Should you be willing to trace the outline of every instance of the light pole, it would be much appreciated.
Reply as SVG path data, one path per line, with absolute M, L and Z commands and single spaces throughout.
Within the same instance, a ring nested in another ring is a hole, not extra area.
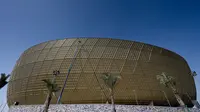
M 65 82 L 64 83 L 61 91 L 57 101 L 57 104 L 59 104 L 62 97 L 63 92 L 66 85 L 66 83 L 72 68 L 74 63 L 75 63 L 76 58 L 79 50 L 78 49 L 79 45 L 81 42 L 82 41 L 78 41 L 78 44 L 75 51 L 73 58 L 67 73 L 66 75 Z

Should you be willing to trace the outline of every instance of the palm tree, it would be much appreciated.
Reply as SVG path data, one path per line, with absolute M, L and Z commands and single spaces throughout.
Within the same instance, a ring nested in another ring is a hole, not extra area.
M 196 75 L 197 77 L 197 73 L 194 71 L 190 73 L 192 74 L 191 75 L 195 77 Z
M 119 74 L 113 74 L 107 73 L 103 73 L 102 78 L 106 86 L 109 88 L 110 92 L 110 97 L 112 105 L 112 112 L 116 112 L 114 101 L 114 91 L 113 91 L 115 87 L 118 80 L 119 79 L 121 78 Z
M 44 81 L 46 84 L 46 86 L 48 90 L 48 94 L 44 105 L 45 105 L 44 110 L 43 112 L 48 112 L 49 107 L 52 97 L 53 93 L 54 93 L 60 90 L 60 86 L 59 88 L 55 81 L 55 77 L 61 72 L 58 71 L 53 71 L 53 74 L 54 76 L 52 80 L 48 79 L 41 80 Z
M 171 89 L 173 93 L 176 98 L 176 99 L 180 105 L 181 106 L 185 106 L 185 105 L 183 101 L 179 95 L 175 87 L 176 85 L 176 81 L 175 83 L 174 77 L 166 75 L 164 72 L 160 75 L 157 75 L 157 80 L 159 80 L 161 85 L 162 83 L 165 87 L 170 88 L 171 88 Z
M 7 75 L 7 77 L 5 73 L 1 73 L 0 84 L 0 89 L 4 87 L 8 82 L 6 81 L 10 76 L 11 75 Z

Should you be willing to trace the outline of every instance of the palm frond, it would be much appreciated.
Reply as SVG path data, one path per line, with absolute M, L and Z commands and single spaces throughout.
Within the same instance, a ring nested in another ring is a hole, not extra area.
M 0 89 L 5 86 L 8 82 L 6 80 L 11 76 L 9 75 L 4 74 L 6 73 L 1 73 L 0 84 Z
M 109 79 L 109 74 L 107 73 L 102 73 L 104 74 L 100 77 L 105 81 Z
M 156 77 L 158 81 L 159 79 L 160 83 L 161 85 L 162 83 L 165 87 L 169 87 L 169 83 L 170 84 L 175 86 L 176 85 L 175 78 L 171 76 L 166 75 L 166 74 L 164 71 L 161 75 L 157 75 Z
M 53 83 L 50 79 L 43 79 L 42 82 L 43 80 L 46 84 L 46 86 L 49 91 L 56 92 L 60 90 L 60 87 L 56 84 L 55 80 Z
M 52 82 L 48 79 L 44 79 L 41 81 L 44 81 L 46 85 L 46 87 L 49 88 L 47 89 L 51 91 L 52 89 Z
M 1 80 L 6 80 L 11 76 L 9 75 L 4 74 L 6 73 L 1 73 L 1 77 L 0 80 L 3 81 Z
M 103 73 L 101 78 L 102 78 L 106 86 L 110 88 L 111 89 L 113 89 L 115 86 L 119 78 L 120 80 L 121 78 L 120 74 L 113 74 L 107 73 Z
M 192 71 L 194 72 L 191 72 L 192 77 L 193 76 L 197 76 L 197 75 L 196 71 Z
M 51 85 L 53 83 L 48 79 L 44 79 L 41 81 L 44 81 L 47 85 Z
M 52 88 L 52 92 L 57 92 L 62 88 L 60 87 L 56 84 L 54 84 Z
M 6 75 L 5 73 L 1 73 L 1 79 L 5 79 Z

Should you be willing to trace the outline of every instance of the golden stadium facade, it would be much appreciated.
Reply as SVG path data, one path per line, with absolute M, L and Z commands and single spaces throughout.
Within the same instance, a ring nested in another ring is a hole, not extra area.
M 59 69 L 60 73 L 56 78 L 56 82 L 62 88 L 69 67 L 73 59 L 76 48 L 78 49 L 78 53 L 65 87 L 62 99 L 62 103 L 67 104 L 79 104 L 106 103 L 109 92 L 104 85 L 100 77 L 104 72 L 113 73 L 120 73 L 122 78 L 118 83 L 115 89 L 115 102 L 118 104 L 133 104 L 146 105 L 152 102 L 156 105 L 169 105 L 168 100 L 171 106 L 177 106 L 178 104 L 171 90 L 160 84 L 155 75 L 160 75 L 163 71 L 176 78 L 176 87 L 181 97 L 187 106 L 192 106 L 191 100 L 196 100 L 196 90 L 193 77 L 190 75 L 191 71 L 186 61 L 179 55 L 173 52 L 160 47 L 138 42 L 125 40 L 106 38 L 68 38 L 66 39 L 49 41 L 34 46 L 26 50 L 19 58 L 12 72 L 8 87 L 7 100 L 9 105 L 13 104 L 16 101 L 23 105 L 36 104 L 43 104 L 46 98 L 47 92 L 45 85 L 41 80 L 44 79 L 50 79 L 53 77 L 52 72 Z M 56 103 L 56 97 L 54 97 L 51 103 Z

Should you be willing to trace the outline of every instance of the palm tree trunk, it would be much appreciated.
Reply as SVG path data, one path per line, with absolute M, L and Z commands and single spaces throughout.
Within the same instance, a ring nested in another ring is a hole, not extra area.
M 4 87 L 8 82 L 3 80 L 3 82 L 1 79 L 0 84 L 0 89 Z
M 175 97 L 176 97 L 176 99 L 180 105 L 181 106 L 183 106 L 184 108 L 185 104 L 179 95 L 176 89 L 175 90 L 175 86 L 174 88 L 171 84 L 170 86 L 173 92 Z
M 113 89 L 110 89 L 110 93 L 111 93 L 110 97 L 111 97 L 112 108 L 112 112 L 116 112 L 114 101 L 114 98 Z
M 44 110 L 43 112 L 48 112 L 49 107 L 52 97 L 52 92 L 49 91 L 44 105 L 45 105 Z
M 178 94 L 179 93 L 174 93 L 175 96 L 177 100 L 180 105 L 181 106 L 185 106 L 185 105 L 181 98 Z

